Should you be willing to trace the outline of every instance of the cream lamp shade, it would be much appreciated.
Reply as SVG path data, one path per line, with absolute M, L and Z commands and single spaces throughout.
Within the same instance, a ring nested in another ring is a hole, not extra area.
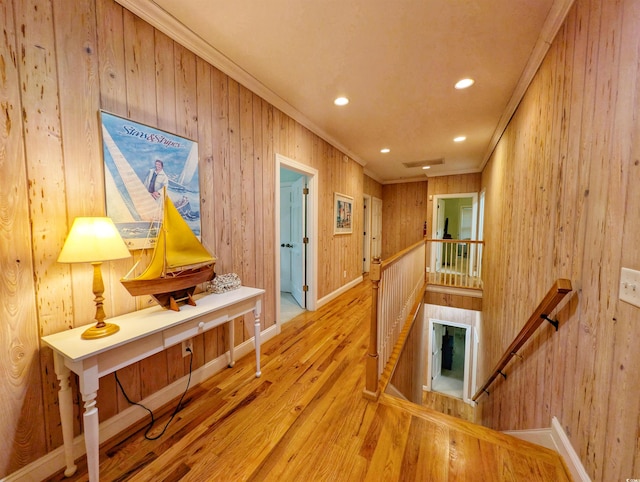
M 101 272 L 101 266 L 102 262 L 130 257 L 131 255 L 112 220 L 107 217 L 78 217 L 74 221 L 58 259 L 62 263 L 90 263 L 94 266 L 93 285 L 94 301 L 96 305 L 96 325 L 88 329 L 82 334 L 82 338 L 91 339 L 110 335 L 119 331 L 119 327 L 111 323 L 105 323 L 106 316 L 103 308 L 104 296 L 104 285 Z
M 130 257 L 131 255 L 112 220 L 107 217 L 76 217 L 58 258 L 58 262 L 65 263 L 89 263 L 101 261 L 108 261 Z

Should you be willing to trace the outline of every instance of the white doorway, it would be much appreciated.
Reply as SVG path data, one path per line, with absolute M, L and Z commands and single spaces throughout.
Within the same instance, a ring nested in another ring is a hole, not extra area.
M 281 300 L 276 305 L 276 322 L 279 330 L 280 324 L 286 322 L 305 310 L 315 310 L 317 297 L 317 207 L 317 170 L 280 155 L 276 153 L 276 247 L 276 267 L 276 299 Z
M 371 199 L 371 258 L 381 257 L 382 251 L 382 200 L 373 196 Z
M 363 273 L 367 273 L 370 271 L 371 251 L 371 197 L 370 195 L 364 194 L 363 199 L 363 208 L 364 214 L 363 218 L 364 222 L 363 237 Z
M 284 322 L 291 320 L 306 309 L 306 291 L 302 290 L 305 283 L 306 263 L 303 243 L 305 220 L 306 214 L 303 190 L 306 188 L 307 181 L 306 176 L 296 172 L 281 168 L 279 173 L 280 179 L 280 264 L 280 319 Z
M 471 352 L 472 330 L 471 326 L 459 323 L 429 318 L 429 345 L 431 356 L 429 362 L 429 377 L 427 389 L 436 392 L 464 400 L 464 401 L 471 404 L 469 390 L 472 367 Z
M 431 235 L 433 239 L 473 240 L 477 240 L 478 220 L 479 214 L 477 193 L 460 193 L 456 194 L 444 194 L 434 195 L 432 219 L 432 231 Z M 436 273 L 442 265 L 443 259 L 442 243 L 433 243 L 434 247 L 431 251 L 430 270 Z M 470 261 L 466 266 L 465 272 L 470 275 L 477 271 L 477 267 Z M 475 244 L 467 255 L 470 260 L 475 260 Z

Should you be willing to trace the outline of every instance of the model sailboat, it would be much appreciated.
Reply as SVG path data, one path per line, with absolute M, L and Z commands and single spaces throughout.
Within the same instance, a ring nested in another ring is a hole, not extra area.
M 144 271 L 136 277 L 131 279 L 124 278 L 120 281 L 132 296 L 150 295 L 163 307 L 178 311 L 180 302 L 184 301 L 188 304 L 195 305 L 193 294 L 197 285 L 211 280 L 214 276 L 215 259 L 199 241 L 167 195 L 165 189 L 163 220 L 157 239 L 150 263 Z

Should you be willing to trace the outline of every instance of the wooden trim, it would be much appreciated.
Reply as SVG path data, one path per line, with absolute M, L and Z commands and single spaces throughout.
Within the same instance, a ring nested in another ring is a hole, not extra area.
M 381 267 L 381 271 L 383 271 L 396 262 L 408 253 L 416 249 L 421 245 L 426 245 L 426 239 L 423 239 L 410 246 L 398 252 L 394 255 L 389 258 L 382 261 Z
M 488 146 L 487 150 L 479 167 L 479 171 L 483 171 L 485 167 L 529 87 L 531 83 L 542 63 L 554 39 L 565 20 L 575 0 L 555 0 L 551 8 L 527 63 L 524 70 L 502 115 L 498 122 Z
M 485 243 L 483 240 L 468 240 L 446 239 L 437 239 L 427 238 L 423 241 L 429 242 L 444 243 L 455 243 L 460 244 L 464 243 L 481 245 Z
M 571 281 L 567 279 L 558 279 L 532 314 L 527 322 L 502 356 L 492 373 L 471 400 L 476 401 L 488 388 L 495 379 L 502 371 L 511 359 L 545 320 L 544 316 L 548 316 L 568 293 L 572 291 Z
M 347 155 L 353 160 L 362 166 L 367 164 L 358 156 L 296 108 L 283 99 L 263 83 L 189 29 L 155 3 L 144 0 L 114 0 L 119 4 L 204 60 L 244 86 L 299 123 Z
M 575 481 L 586 482 L 592 482 L 584 467 L 570 440 L 564 430 L 558 419 L 554 416 L 551 423 L 551 437 L 556 447 L 557 451 L 561 456 L 565 464 L 568 471 Z

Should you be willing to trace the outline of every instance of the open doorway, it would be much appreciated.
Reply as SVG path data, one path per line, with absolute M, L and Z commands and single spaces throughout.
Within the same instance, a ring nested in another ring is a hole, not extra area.
M 307 304 L 305 287 L 306 283 L 306 255 L 303 240 L 306 236 L 306 203 L 305 194 L 307 187 L 307 176 L 281 166 L 280 171 L 280 273 L 281 284 L 280 295 L 281 318 L 282 322 L 288 321 L 304 311 Z
M 475 244 L 470 245 L 463 241 L 477 240 L 479 211 L 478 206 L 478 193 L 434 194 L 432 231 L 431 235 L 433 239 L 458 240 L 462 242 L 453 244 L 434 243 L 434 247 L 431 251 L 430 271 L 439 272 L 443 269 L 473 276 L 478 270 Z
M 429 318 L 430 347 L 431 358 L 429 363 L 430 377 L 429 390 L 467 401 L 469 400 L 469 383 L 471 363 L 470 357 L 471 353 L 471 326 L 453 322 L 438 320 Z
M 317 257 L 316 253 L 317 201 L 316 187 L 317 183 L 317 170 L 277 154 L 276 159 L 276 268 L 276 298 L 281 301 L 276 305 L 278 325 L 290 320 L 305 310 L 315 310 L 317 293 L 316 284 L 316 275 Z
M 371 210 L 370 206 L 371 202 L 371 196 L 367 194 L 364 194 L 363 199 L 363 210 L 364 214 L 363 218 L 364 222 L 363 237 L 363 273 L 367 273 L 370 271 L 371 253 Z

